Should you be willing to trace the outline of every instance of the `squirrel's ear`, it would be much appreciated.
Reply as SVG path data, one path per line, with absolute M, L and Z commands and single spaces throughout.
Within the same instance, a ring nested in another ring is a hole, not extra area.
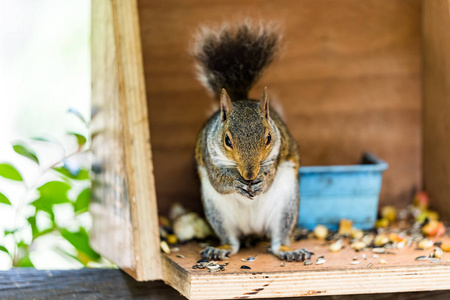
M 268 91 L 267 87 L 265 87 L 262 93 L 260 100 L 260 107 L 262 111 L 263 112 L 265 117 L 268 118 L 269 116 L 269 104 Z
M 225 121 L 228 115 L 231 111 L 232 109 L 232 105 L 231 100 L 228 94 L 224 88 L 223 88 L 220 96 L 220 100 L 221 116 L 221 120 L 224 121 Z

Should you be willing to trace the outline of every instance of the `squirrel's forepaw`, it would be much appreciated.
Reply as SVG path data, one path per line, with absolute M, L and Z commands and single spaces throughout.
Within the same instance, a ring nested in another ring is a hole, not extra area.
M 201 257 L 205 259 L 212 260 L 221 260 L 228 259 L 230 254 L 231 254 L 231 251 L 227 249 L 223 249 L 212 247 L 208 247 L 206 248 L 200 252 Z
M 284 246 L 282 246 L 278 251 L 274 251 L 270 248 L 269 247 L 268 251 L 273 254 L 281 260 L 285 260 L 289 262 L 295 261 L 298 262 L 304 262 L 305 260 L 309 260 L 314 253 L 307 250 L 303 248 L 296 250 L 291 250 Z

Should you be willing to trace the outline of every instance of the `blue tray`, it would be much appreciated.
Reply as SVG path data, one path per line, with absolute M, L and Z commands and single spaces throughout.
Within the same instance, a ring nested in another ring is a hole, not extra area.
M 332 230 L 338 230 L 339 219 L 348 219 L 353 220 L 354 227 L 365 230 L 373 228 L 376 220 L 379 195 L 382 182 L 382 172 L 388 168 L 388 164 L 370 153 L 364 153 L 360 164 L 347 166 L 316 166 L 300 167 L 299 173 L 300 181 L 300 202 L 298 226 L 312 230 L 316 225 L 321 224 L 326 226 Z

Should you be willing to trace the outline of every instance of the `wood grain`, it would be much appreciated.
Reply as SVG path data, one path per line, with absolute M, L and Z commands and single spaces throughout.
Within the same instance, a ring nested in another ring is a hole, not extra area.
M 161 281 L 149 282 L 138 282 L 120 270 L 114 269 L 92 269 L 70 270 L 39 270 L 27 268 L 19 268 L 6 271 L 0 271 L 0 298 L 4 300 L 31 299 L 39 300 L 44 299 L 137 299 L 166 300 L 176 300 L 187 299 Z M 425 299 L 444 300 L 449 299 L 450 291 L 434 291 L 432 292 L 424 292 L 389 294 L 363 295 L 329 296 L 321 296 L 321 300 L 364 300 L 369 298 L 375 300 L 387 299 L 406 300 L 421 300 Z M 305 297 L 297 298 L 276 298 L 280 300 L 286 300 L 305 299 Z
M 423 24 L 423 136 L 423 167 L 424 185 L 431 198 L 432 204 L 446 220 L 450 220 L 450 208 L 448 204 L 450 197 L 450 159 L 449 155 L 450 143 L 450 41 L 450 1 L 446 0 L 424 1 Z
M 329 0 L 271 1 L 214 1 L 190 0 L 182 1 L 138 0 L 148 104 L 159 211 L 165 215 L 171 203 L 178 201 L 192 209 L 200 211 L 199 186 L 194 167 L 193 152 L 196 135 L 211 112 L 215 103 L 195 79 L 192 59 L 187 55 L 191 38 L 199 25 L 230 20 L 236 21 L 247 16 L 282 22 L 284 29 L 284 45 L 281 57 L 271 66 L 250 94 L 257 98 L 264 85 L 268 85 L 273 105 L 282 111 L 290 131 L 299 143 L 303 165 L 351 164 L 357 162 L 363 151 L 370 150 L 390 164 L 389 170 L 385 173 L 380 203 L 404 206 L 410 201 L 414 190 L 421 188 L 421 103 L 420 39 L 421 23 L 421 8 L 419 0 L 371 0 L 363 1 L 353 0 L 333 1 Z
M 285 267 L 281 267 L 280 260 L 267 253 L 267 249 L 262 246 L 242 250 L 236 255 L 231 257 L 225 271 L 221 272 L 211 273 L 206 269 L 191 269 L 199 258 L 200 247 L 194 243 L 183 246 L 179 252 L 164 256 L 166 272 L 189 277 L 191 281 L 169 282 L 173 287 L 190 299 L 269 298 L 274 297 L 293 297 L 317 295 L 340 295 L 435 290 L 450 289 L 450 282 L 447 277 L 450 270 L 450 253 L 445 253 L 442 259 L 444 263 L 431 263 L 427 261 L 414 261 L 417 256 L 428 255 L 431 250 L 416 250 L 415 247 L 393 250 L 394 254 L 377 254 L 379 258 L 374 258 L 371 251 L 356 252 L 348 246 L 339 252 L 333 253 L 328 250 L 328 244 L 315 240 L 305 240 L 293 244 L 292 248 L 305 248 L 314 252 L 313 263 L 320 256 L 324 256 L 326 263 L 321 265 L 314 265 L 306 266 L 302 263 L 292 262 L 286 262 Z M 250 256 L 257 256 L 254 262 L 242 262 L 241 258 L 245 259 Z M 361 262 L 357 265 L 350 265 L 355 256 Z M 243 265 L 251 266 L 251 270 L 243 270 L 239 268 Z M 385 259 L 388 264 L 379 264 L 380 259 Z M 366 261 L 362 257 L 363 252 L 367 257 Z M 184 258 L 177 257 L 176 254 L 182 254 Z M 374 265 L 368 267 L 369 262 Z
M 136 1 L 124 0 L 97 0 L 92 3 L 92 99 L 93 107 L 99 111 L 92 121 L 93 131 L 92 151 L 94 158 L 94 183 L 93 188 L 94 202 L 91 208 L 94 219 L 92 242 L 94 248 L 139 280 L 152 280 L 162 278 L 162 268 L 159 251 L 159 238 L 156 199 L 152 166 L 145 87 Z

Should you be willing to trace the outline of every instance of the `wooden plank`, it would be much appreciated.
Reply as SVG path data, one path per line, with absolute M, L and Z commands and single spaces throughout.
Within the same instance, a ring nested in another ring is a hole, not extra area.
M 193 152 L 196 135 L 211 112 L 215 103 L 195 79 L 192 59 L 187 55 L 192 36 L 200 24 L 217 23 L 226 20 L 236 21 L 245 16 L 280 22 L 284 25 L 284 44 L 281 57 L 271 66 L 250 95 L 258 98 L 263 86 L 268 85 L 273 105 L 281 109 L 292 134 L 299 143 L 303 165 L 340 164 L 356 163 L 364 150 L 371 150 L 391 165 L 385 174 L 380 202 L 382 206 L 389 203 L 400 207 L 410 203 L 414 189 L 421 189 L 421 104 L 420 38 L 421 26 L 421 0 L 354 0 L 334 1 L 326 0 L 272 1 L 268 0 L 254 1 L 224 0 L 209 2 L 198 0 L 174 1 L 138 0 L 145 74 L 156 178 L 156 186 L 160 213 L 165 214 L 172 203 L 177 201 L 194 210 L 201 211 L 198 182 L 194 167 Z
M 449 116 L 450 106 L 450 0 L 438 0 L 436 1 L 423 1 L 423 118 L 423 167 L 424 185 L 431 198 L 432 205 L 446 220 L 450 220 L 450 208 L 448 204 L 450 197 L 450 160 L 449 156 L 450 142 L 450 120 Z
M 266 247 L 261 246 L 254 248 L 241 250 L 236 256 L 231 257 L 225 271 L 221 272 L 211 273 L 206 269 L 192 269 L 199 257 L 200 247 L 195 243 L 182 246 L 179 252 L 164 256 L 166 273 L 180 274 L 185 277 L 190 276 L 190 282 L 169 282 L 173 287 L 190 299 L 268 298 L 275 297 L 294 297 L 316 295 L 341 295 L 436 290 L 450 289 L 450 283 L 448 276 L 450 269 L 450 253 L 445 253 L 442 259 L 444 263 L 433 263 L 426 261 L 415 261 L 416 257 L 429 254 L 432 250 L 416 250 L 415 246 L 408 248 L 392 250 L 395 254 L 377 254 L 378 258 L 373 257 L 374 253 L 370 251 L 356 252 L 348 246 L 339 252 L 333 253 L 328 250 L 328 244 L 315 240 L 306 240 L 293 243 L 292 248 L 304 248 L 314 251 L 313 263 L 320 256 L 325 256 L 326 264 L 306 266 L 302 263 L 292 262 L 286 262 L 284 268 L 280 264 L 280 260 L 267 253 Z M 242 262 L 241 258 L 257 256 L 254 262 Z M 356 265 L 350 264 L 356 255 L 360 263 Z M 239 268 L 243 265 L 251 266 L 251 270 L 243 270 Z M 380 259 L 386 260 L 388 264 L 379 264 Z M 362 259 L 362 253 L 366 254 L 367 260 Z M 184 258 L 177 257 L 176 254 L 182 254 Z M 445 242 L 450 240 L 447 238 L 441 241 Z M 368 267 L 369 262 L 374 265 Z
M 120 270 L 114 269 L 92 269 L 70 270 L 40 270 L 25 268 L 20 268 L 7 271 L 0 271 L 0 298 L 4 300 L 31 299 L 125 299 L 177 300 L 186 299 L 168 285 L 160 281 L 150 282 L 138 282 Z M 424 299 L 445 300 L 450 298 L 450 291 L 436 291 L 432 292 L 424 292 L 389 294 L 363 295 L 329 296 L 319 298 L 325 300 L 364 300 L 369 298 L 375 300 L 387 299 L 408 300 L 420 300 Z M 304 297 L 296 298 L 276 298 L 280 300 L 306 299 Z
M 176 291 L 163 283 L 162 281 L 148 282 L 138 282 L 128 275 L 117 269 L 92 269 L 70 270 L 40 270 L 25 268 L 21 268 L 0 272 L 0 299 L 84 299 L 137 299 L 180 300 L 185 298 Z
M 94 219 L 92 244 L 94 248 L 139 280 L 150 280 L 162 278 L 162 268 L 159 250 L 159 234 L 148 121 L 147 108 L 136 1 L 122 0 L 97 0 L 92 2 L 92 89 L 93 107 L 99 111 L 93 119 L 92 125 L 94 134 L 92 143 L 95 171 L 93 190 L 94 197 L 91 209 Z

